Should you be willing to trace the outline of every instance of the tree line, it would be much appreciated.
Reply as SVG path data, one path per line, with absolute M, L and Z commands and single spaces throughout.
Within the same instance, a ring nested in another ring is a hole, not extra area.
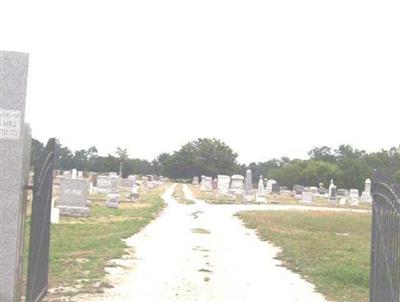
M 152 161 L 136 158 L 130 158 L 126 148 L 117 148 L 114 154 L 100 156 L 96 147 L 73 151 L 57 141 L 56 148 L 57 159 L 55 169 L 68 170 L 75 168 L 82 171 L 105 172 L 122 172 L 123 176 L 134 174 L 146 175 L 151 174 L 161 175 L 178 180 L 186 180 L 196 176 L 206 175 L 215 177 L 219 174 L 229 175 L 238 174 L 245 174 L 246 169 L 251 169 L 253 173 L 253 180 L 256 184 L 261 174 L 264 178 L 275 179 L 282 186 L 292 187 L 296 184 L 307 186 L 317 186 L 322 182 L 327 187 L 333 178 L 336 185 L 342 188 L 353 188 L 362 189 L 366 178 L 370 178 L 374 169 L 380 169 L 400 183 L 400 146 L 381 151 L 368 153 L 365 151 L 356 149 L 349 145 L 341 145 L 336 149 L 325 146 L 315 148 L 308 153 L 309 158 L 304 160 L 284 157 L 263 162 L 253 162 L 248 165 L 240 164 L 237 159 L 238 154 L 223 142 L 217 139 L 201 138 L 184 144 L 179 150 L 172 153 L 162 153 Z M 40 141 L 33 139 L 31 161 L 34 165 L 44 145 Z

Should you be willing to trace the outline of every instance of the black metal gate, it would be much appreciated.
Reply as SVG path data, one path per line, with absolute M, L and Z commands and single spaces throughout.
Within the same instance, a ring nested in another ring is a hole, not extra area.
M 30 239 L 27 286 L 26 302 L 36 302 L 40 301 L 46 296 L 48 287 L 49 250 L 50 244 L 50 222 L 52 194 L 53 172 L 55 157 L 55 139 L 51 138 L 48 142 L 40 157 L 40 158 L 35 168 L 34 175 L 33 197 L 32 206 Z
M 400 302 L 400 185 L 395 183 L 389 178 L 379 171 L 375 171 L 372 184 L 373 207 L 372 230 L 371 261 L 371 269 L 370 302 Z

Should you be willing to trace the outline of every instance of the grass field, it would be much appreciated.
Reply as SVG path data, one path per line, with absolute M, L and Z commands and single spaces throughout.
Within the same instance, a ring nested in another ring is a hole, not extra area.
M 343 302 L 368 302 L 370 259 L 370 241 L 371 223 L 370 214 L 321 212 L 281 212 L 243 212 L 237 215 L 244 221 L 246 226 L 256 230 L 262 240 L 267 240 L 282 248 L 282 253 L 278 256 L 286 267 L 301 274 L 306 279 L 316 285 L 317 290 L 325 295 L 330 301 Z
M 121 203 L 119 209 L 106 208 L 104 202 L 96 201 L 92 202 L 90 218 L 62 218 L 59 224 L 52 225 L 51 232 L 49 287 L 52 288 L 50 298 L 71 296 L 80 293 L 88 293 L 99 292 L 108 285 L 101 281 L 105 273 L 105 267 L 109 260 L 119 258 L 126 253 L 126 244 L 121 240 L 131 236 L 139 231 L 153 219 L 163 209 L 164 204 L 160 195 L 162 189 L 161 187 L 142 195 L 139 201 L 132 203 Z M 29 226 L 29 216 L 27 226 Z

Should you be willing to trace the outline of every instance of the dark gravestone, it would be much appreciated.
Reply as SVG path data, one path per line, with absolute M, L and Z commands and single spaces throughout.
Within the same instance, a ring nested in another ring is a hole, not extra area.
M 277 194 L 281 193 L 280 192 L 280 187 L 278 183 L 273 183 L 271 189 L 272 193 Z
M 62 178 L 60 182 L 60 200 L 58 206 L 61 215 L 66 216 L 85 217 L 89 216 L 90 211 L 88 198 L 89 182 L 85 179 Z
M 305 187 L 300 185 L 295 185 L 293 188 L 293 193 L 296 195 L 302 195 L 303 191 L 304 193 Z

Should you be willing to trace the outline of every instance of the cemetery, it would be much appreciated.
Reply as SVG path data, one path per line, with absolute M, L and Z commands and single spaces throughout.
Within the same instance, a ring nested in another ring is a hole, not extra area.
M 325 147 L 313 149 L 306 160 L 288 158 L 240 165 L 237 155 L 228 145 L 217 139 L 201 138 L 190 142 L 170 154 L 164 153 L 152 161 L 130 158 L 127 149 L 117 148 L 116 155 L 98 156 L 96 147 L 73 152 L 52 137 L 45 144 L 33 138 L 31 126 L 24 121 L 29 54 L 0 51 L 0 140 L 1 144 L 0 189 L 1 221 L 0 302 L 79 301 L 162 301 L 232 301 L 239 296 L 244 301 L 256 302 L 280 298 L 284 301 L 343 301 L 362 302 L 371 297 L 371 302 L 398 302 L 400 295 L 399 213 L 400 179 L 400 147 L 369 154 L 343 144 L 333 152 Z M 366 169 L 348 170 L 349 164 L 355 162 Z
M 215 178 L 203 175 L 199 184 L 197 175 L 192 181 L 191 188 L 197 198 L 212 204 L 246 204 L 251 203 L 255 204 L 262 203 L 266 203 L 292 205 L 300 204 L 314 206 L 370 209 L 372 201 L 371 196 L 371 179 L 365 179 L 365 188 L 361 195 L 357 189 L 337 189 L 332 179 L 328 190 L 323 187 L 323 183 L 319 183 L 320 188 L 310 186 L 306 187 L 299 185 L 294 185 L 292 192 L 286 189 L 282 190 L 277 181 L 264 179 L 261 174 L 259 180 L 256 185 L 252 176 L 251 170 L 247 170 L 246 177 L 239 175 L 234 175 L 230 176 L 224 175 L 219 175 Z M 216 187 L 212 186 L 213 182 L 216 182 Z

